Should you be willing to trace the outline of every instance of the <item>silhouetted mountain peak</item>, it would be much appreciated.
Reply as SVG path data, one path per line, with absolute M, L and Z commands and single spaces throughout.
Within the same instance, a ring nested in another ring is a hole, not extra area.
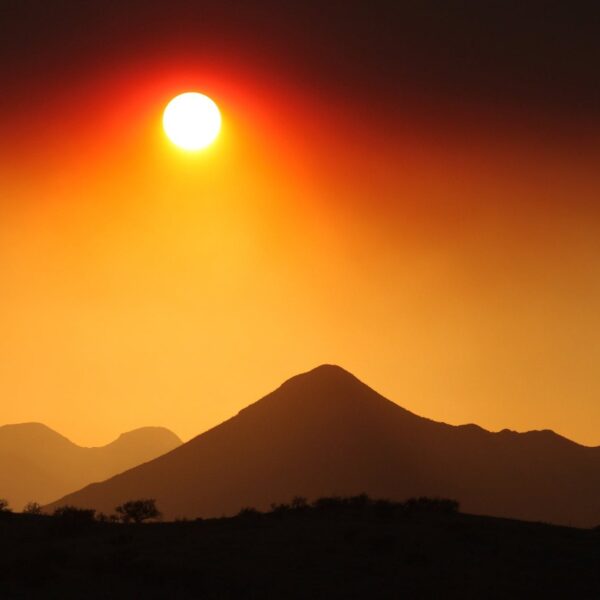
M 49 443 L 62 445 L 75 446 L 69 439 L 44 424 L 36 422 L 27 422 L 29 423 L 9 424 L 0 426 L 0 443 L 9 444 L 17 442 L 26 441 L 29 443 Z
M 420 417 L 390 401 L 339 366 L 323 365 L 294 377 L 229 420 L 160 457 L 100 483 L 93 484 L 48 506 L 48 511 L 65 503 L 109 512 L 123 502 L 136 497 L 155 498 L 167 518 L 233 514 L 242 506 L 267 507 L 274 502 L 283 502 L 298 494 L 312 499 L 324 495 L 352 495 L 365 492 L 377 497 L 404 499 L 410 496 L 442 496 L 459 499 L 465 510 L 520 518 L 587 525 L 598 522 L 600 491 L 589 497 L 590 490 L 600 490 L 600 451 L 577 446 L 548 431 L 520 434 L 511 432 L 491 433 L 475 425 L 451 426 Z
M 26 502 L 33 500 L 43 503 L 91 482 L 101 480 L 164 454 L 182 444 L 179 438 L 167 429 L 160 427 L 145 427 L 123 434 L 116 440 L 104 446 L 92 447 L 79 446 L 44 424 L 33 422 L 0 426 L 0 495 L 7 498 L 14 508 L 19 508 Z
M 25 422 L 27 423 L 8 424 L 0 426 L 0 429 L 7 431 L 14 431 L 18 430 L 22 431 L 26 431 L 30 433 L 40 433 L 56 435 L 60 435 L 45 424 L 37 422 Z
M 297 375 L 291 379 L 307 377 L 336 377 L 357 380 L 357 378 L 351 373 L 342 367 L 338 365 L 330 363 L 324 363 L 306 372 Z
M 267 419 L 274 423 L 281 417 L 287 424 L 295 420 L 307 423 L 321 421 L 345 423 L 353 422 L 358 425 L 362 420 L 374 418 L 380 419 L 394 411 L 405 416 L 412 415 L 416 420 L 420 418 L 387 399 L 340 366 L 329 364 L 324 364 L 288 379 L 278 388 L 260 400 L 240 411 L 239 415 L 246 417 L 252 416 Z
M 163 441 L 168 442 L 172 442 L 176 445 L 182 444 L 180 438 L 170 430 L 164 427 L 147 426 L 135 429 L 131 431 L 122 433 L 113 443 L 114 444 L 144 443 L 148 441 L 153 442 Z
M 338 391 L 346 390 L 353 391 L 357 388 L 361 387 L 371 390 L 368 387 L 352 374 L 341 367 L 330 364 L 323 364 L 307 372 L 299 374 L 289 379 L 282 384 L 279 389 L 287 391 L 290 388 L 298 388 L 304 391 L 308 390 L 315 392 L 327 392 L 334 389 Z

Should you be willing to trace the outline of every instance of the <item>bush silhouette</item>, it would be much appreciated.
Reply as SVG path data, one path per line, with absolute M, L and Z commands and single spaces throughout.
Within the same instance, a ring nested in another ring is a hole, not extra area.
M 450 499 L 440 498 L 419 497 L 417 498 L 411 498 L 404 503 L 404 507 L 407 512 L 432 512 L 450 514 L 458 512 L 460 506 L 458 501 Z
M 382 518 L 389 518 L 420 513 L 453 514 L 459 512 L 459 503 L 453 499 L 423 497 L 411 498 L 403 502 L 386 499 L 374 500 L 364 493 L 354 496 L 345 497 L 339 496 L 319 497 L 309 504 L 305 498 L 295 497 L 290 504 L 272 504 L 270 514 L 276 516 L 282 516 L 298 512 L 319 513 L 330 515 L 372 515 Z
M 277 516 L 282 516 L 289 513 L 291 509 L 290 505 L 285 503 L 278 504 L 276 503 L 271 504 L 271 509 L 270 514 Z
M 5 514 L 10 513 L 12 512 L 9 506 L 9 502 L 6 499 L 0 498 L 0 513 L 4 513 Z
M 35 502 L 28 502 L 24 507 L 22 512 L 25 514 L 34 515 L 41 515 L 42 513 L 42 507 L 39 503 Z
M 305 511 L 309 506 L 308 502 L 306 498 L 301 496 L 295 496 L 291 502 L 291 509 L 297 511 Z
M 55 509 L 52 516 L 55 524 L 60 532 L 71 534 L 83 532 L 88 530 L 95 525 L 95 515 L 96 511 L 93 509 L 84 509 L 66 505 Z
M 110 517 L 104 513 L 100 512 L 95 515 L 95 519 L 100 523 L 106 523 L 110 522 Z
M 93 523 L 96 511 L 93 509 L 84 509 L 67 505 L 55 509 L 53 513 L 53 517 L 62 521 L 76 524 Z
M 356 496 L 348 497 L 347 502 L 348 506 L 354 510 L 359 511 L 363 511 L 371 505 L 373 501 L 371 499 L 365 492 L 361 494 Z
M 342 510 L 345 506 L 345 502 L 344 498 L 337 496 L 330 497 L 322 497 L 315 500 L 312 505 L 315 510 L 326 512 L 338 512 Z
M 128 501 L 123 504 L 116 507 L 115 509 L 120 518 L 123 523 L 129 523 L 133 522 L 138 524 L 148 520 L 154 520 L 158 519 L 162 516 L 156 505 L 156 501 L 153 499 L 141 499 Z
M 251 507 L 243 507 L 236 516 L 243 519 L 255 519 L 263 515 L 262 513 L 255 508 Z

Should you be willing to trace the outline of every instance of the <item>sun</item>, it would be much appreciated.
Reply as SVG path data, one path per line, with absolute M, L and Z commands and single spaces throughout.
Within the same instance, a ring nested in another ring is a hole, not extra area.
M 219 109 L 214 101 L 206 95 L 195 92 L 187 92 L 174 97 L 165 108 L 163 116 L 163 126 L 166 134 L 171 141 L 180 148 L 191 151 L 203 149 L 211 144 L 216 138 L 221 128 L 221 115 Z

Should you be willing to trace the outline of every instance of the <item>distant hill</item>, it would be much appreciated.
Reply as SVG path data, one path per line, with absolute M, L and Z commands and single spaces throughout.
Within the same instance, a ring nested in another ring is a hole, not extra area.
M 272 502 L 284 502 L 296 494 L 312 498 L 330 494 L 351 495 L 366 491 L 371 496 L 398 499 L 422 495 L 456 498 L 465 512 L 583 526 L 600 524 L 600 448 L 582 447 L 550 431 L 490 433 L 475 425 L 451 426 L 417 416 L 386 399 L 340 367 L 325 365 L 289 380 L 273 392 L 229 420 L 163 456 L 100 483 L 93 484 L 58 501 L 50 507 L 69 504 L 111 512 L 120 502 L 139 497 L 154 497 L 167 518 L 232 515 L 243 505 L 266 509 Z
M 8 499 L 14 510 L 20 510 L 27 501 L 46 503 L 92 482 L 103 480 L 127 469 L 154 458 L 179 446 L 182 440 L 165 428 L 145 427 L 123 434 L 115 441 L 103 447 L 86 448 L 78 446 L 43 424 L 35 423 L 0 426 L 0 497 Z

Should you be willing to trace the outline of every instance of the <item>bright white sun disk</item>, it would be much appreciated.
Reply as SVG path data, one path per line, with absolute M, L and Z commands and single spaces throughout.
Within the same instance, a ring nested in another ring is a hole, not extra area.
M 214 141 L 221 129 L 221 113 L 213 100 L 203 94 L 195 92 L 188 92 L 179 95 L 172 99 L 165 109 L 163 116 L 163 127 L 169 139 L 176 145 L 186 150 L 198 150 L 206 147 Z

